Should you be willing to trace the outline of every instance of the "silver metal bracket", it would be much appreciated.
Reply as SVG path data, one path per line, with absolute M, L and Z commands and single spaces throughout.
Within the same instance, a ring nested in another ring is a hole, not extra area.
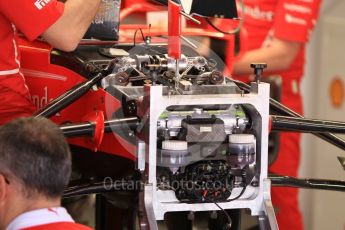
M 271 183 L 269 179 L 264 179 L 264 183 L 263 186 L 265 187 L 264 191 L 264 198 L 263 202 L 264 208 L 264 212 L 259 217 L 259 221 L 260 229 L 263 230 L 279 230 L 279 228 L 277 222 L 273 205 L 271 199 Z

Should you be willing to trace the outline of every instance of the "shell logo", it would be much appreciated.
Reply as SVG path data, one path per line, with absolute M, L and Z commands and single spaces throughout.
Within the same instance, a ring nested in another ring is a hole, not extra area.
M 344 101 L 345 95 L 344 81 L 338 76 L 337 76 L 331 81 L 329 90 L 330 98 L 332 105 L 336 108 L 340 108 L 342 105 Z

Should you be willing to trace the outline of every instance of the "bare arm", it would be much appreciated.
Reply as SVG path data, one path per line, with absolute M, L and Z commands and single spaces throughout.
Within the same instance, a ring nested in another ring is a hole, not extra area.
M 80 40 L 81 40 L 96 14 L 100 4 L 101 0 L 70 0 L 66 1 L 63 15 L 51 26 L 43 33 L 42 37 L 49 43 L 53 46 L 59 49 L 66 51 L 73 51 L 77 46 Z
M 208 37 L 204 37 L 206 38 L 202 38 L 201 44 L 200 42 L 197 52 L 198 50 L 199 55 L 208 57 L 210 53 L 211 39 Z
M 269 47 L 264 47 L 254 50 L 245 53 L 243 57 L 238 61 L 234 65 L 234 75 L 247 75 L 251 74 L 253 70 L 250 68 L 250 64 L 255 62 L 260 63 L 267 63 L 268 67 L 267 71 L 272 72 L 285 70 L 289 68 L 299 51 L 301 46 L 301 44 L 297 42 L 293 42 L 282 40 L 275 37 Z

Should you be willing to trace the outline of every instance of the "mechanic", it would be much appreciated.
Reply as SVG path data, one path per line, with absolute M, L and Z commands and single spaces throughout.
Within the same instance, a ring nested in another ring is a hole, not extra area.
M 303 113 L 302 102 L 300 91 L 300 84 L 304 71 L 305 47 L 316 21 L 319 12 L 320 0 L 244 0 L 245 8 L 245 18 L 243 26 L 247 33 L 248 38 L 247 42 L 248 50 L 241 59 L 234 64 L 234 76 L 249 75 L 253 70 L 249 68 L 250 64 L 259 62 L 268 63 L 268 68 L 264 73 L 273 77 L 280 78 L 282 82 L 281 95 L 281 103 L 301 114 Z M 272 201 L 276 209 L 277 218 L 280 229 L 284 230 L 291 229 L 298 230 L 303 229 L 303 222 L 298 203 L 298 190 L 293 188 L 272 188 Z M 280 175 L 297 176 L 300 159 L 300 134 L 294 133 L 282 133 L 280 137 L 280 148 L 278 158 L 269 169 L 271 173 L 275 173 Z
M 75 223 L 65 209 L 60 207 L 61 197 L 69 181 L 71 170 L 71 155 L 68 144 L 58 126 L 49 120 L 44 118 L 19 118 L 7 123 L 0 127 L 0 230 L 16 230 L 20 229 L 31 230 L 47 230 L 52 229 L 56 230 L 71 229 L 90 229 L 88 227 Z
M 18 30 L 26 36 L 31 41 L 40 36 L 54 47 L 64 51 L 70 51 L 74 50 L 85 33 L 96 13 L 99 7 L 101 0 L 68 0 L 65 4 L 56 0 L 8 0 L 0 2 L 0 92 L 1 103 L 0 104 L 0 125 L 17 117 L 32 115 L 34 107 L 30 100 L 30 95 L 22 74 L 20 70 L 20 56 L 17 43 Z

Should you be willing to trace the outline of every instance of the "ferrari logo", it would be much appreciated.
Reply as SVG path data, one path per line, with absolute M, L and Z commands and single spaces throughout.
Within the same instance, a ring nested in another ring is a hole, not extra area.
M 42 8 L 44 7 L 52 0 L 37 0 L 34 4 L 38 10 L 44 9 Z

